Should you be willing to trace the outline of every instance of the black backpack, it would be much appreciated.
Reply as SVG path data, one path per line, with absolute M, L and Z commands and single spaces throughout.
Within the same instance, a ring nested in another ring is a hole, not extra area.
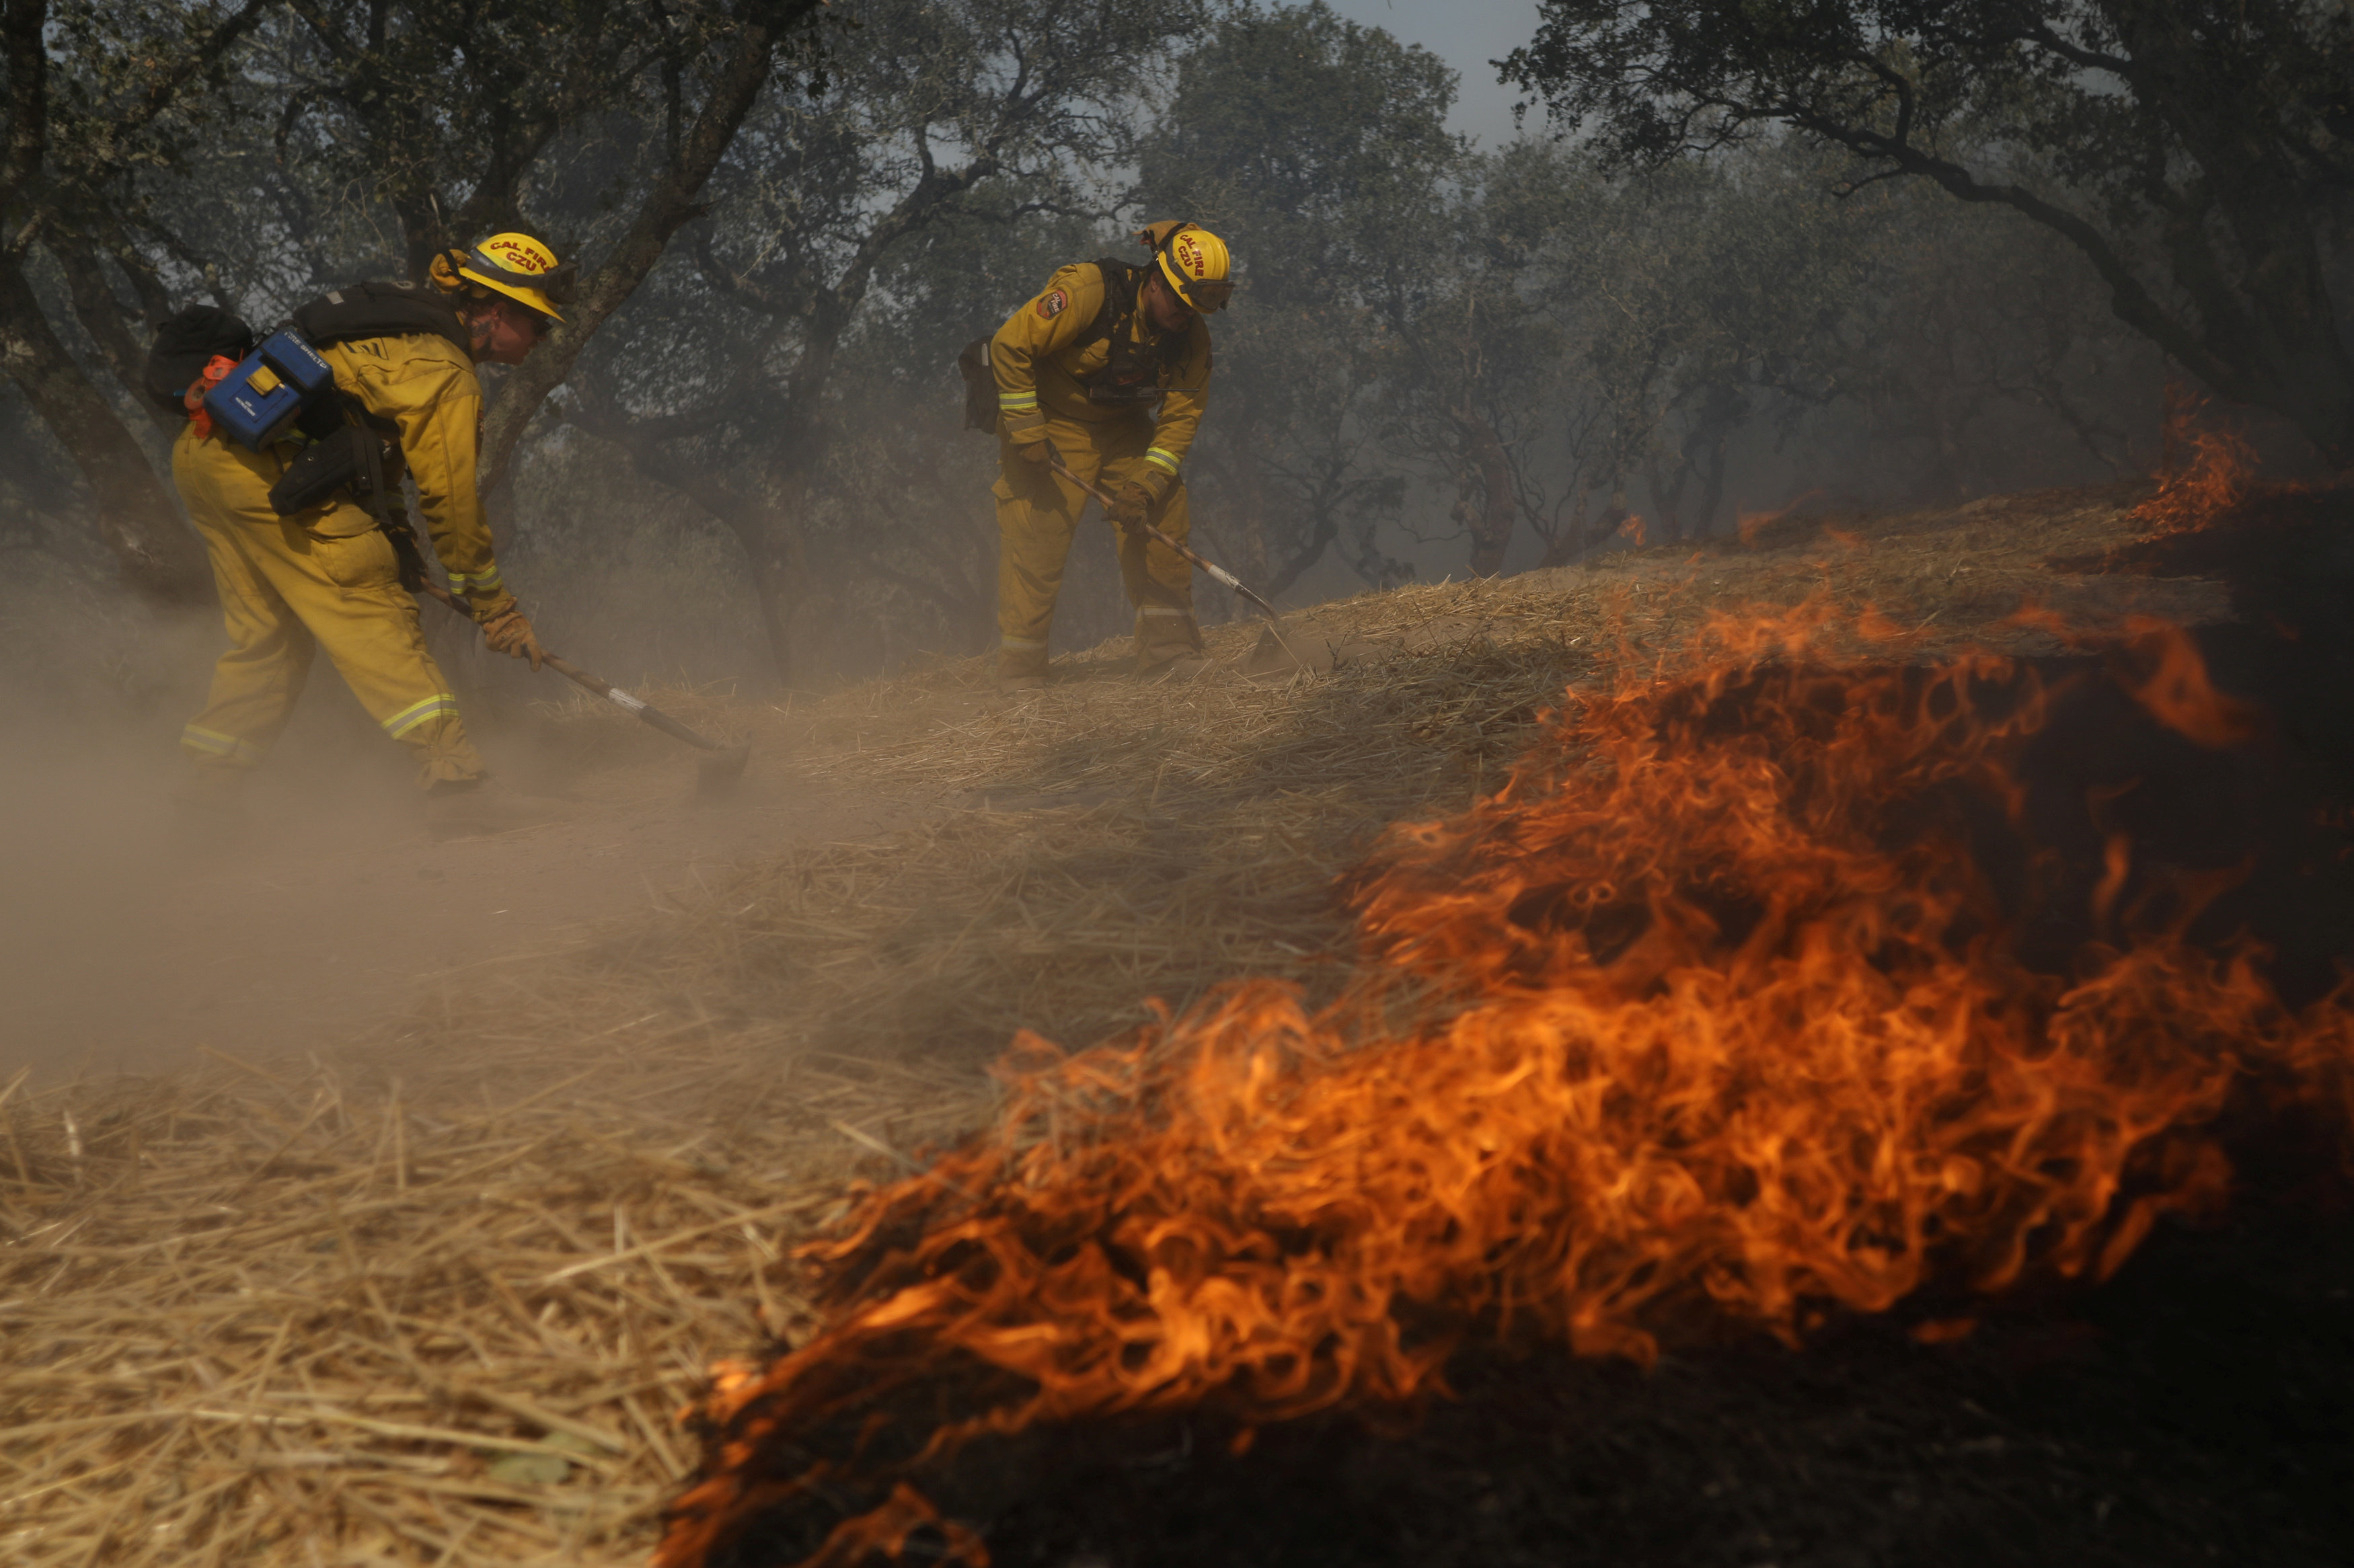
M 361 338 L 424 333 L 438 334 L 472 356 L 472 337 L 456 310 L 435 291 L 405 282 L 365 281 L 341 287 L 302 305 L 292 313 L 293 324 L 314 347 Z
M 1158 384 L 1161 368 L 1175 366 L 1185 350 L 1185 334 L 1173 334 L 1150 348 L 1135 344 L 1127 327 L 1138 308 L 1140 284 L 1149 269 L 1106 257 L 1096 261 L 1104 283 L 1104 297 L 1088 332 L 1087 344 L 1109 340 L 1113 345 L 1104 366 L 1083 381 L 1092 403 L 1112 406 L 1142 406 L 1158 401 L 1163 395 Z M 960 354 L 956 364 L 965 384 L 964 428 L 993 435 L 999 427 L 996 392 L 989 357 L 990 336 L 971 340 Z
M 175 313 L 156 327 L 143 370 L 143 388 L 157 406 L 184 419 L 189 414 L 183 397 L 216 355 L 241 361 L 251 352 L 255 336 L 242 319 L 212 305 L 191 305 Z
M 313 440 L 292 461 L 269 495 L 280 515 L 291 515 L 320 503 L 349 486 L 389 533 L 387 440 L 398 440 L 397 432 L 377 429 L 348 397 L 334 392 L 304 412 L 301 427 Z M 365 281 L 338 288 L 294 310 L 293 325 L 314 347 L 364 338 L 426 333 L 440 335 L 472 356 L 471 336 L 457 312 L 435 291 L 403 282 Z

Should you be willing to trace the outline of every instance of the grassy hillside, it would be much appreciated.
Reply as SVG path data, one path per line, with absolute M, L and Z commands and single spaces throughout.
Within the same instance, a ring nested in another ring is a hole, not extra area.
M 2023 495 L 1903 515 L 1790 516 L 1700 549 L 1621 553 L 1587 567 L 1358 597 L 1290 618 L 1297 672 L 1254 624 L 1214 630 L 1212 668 L 1184 683 L 1139 684 L 1113 644 L 1058 663 L 1050 691 L 1009 701 L 970 662 L 788 707 L 663 694 L 691 721 L 754 736 L 753 792 L 891 803 L 906 826 L 853 842 L 795 842 L 642 917 L 477 970 L 366 1040 L 326 1041 L 299 1061 L 229 1060 L 174 1076 L 7 1086 L 0 1104 L 0 1544 L 26 1564 L 636 1562 L 695 1447 L 671 1422 L 713 1363 L 809 1323 L 786 1253 L 843 1213 L 849 1182 L 890 1175 L 991 1110 L 987 1065 L 1019 1029 L 1084 1045 L 1242 977 L 1275 977 L 1329 996 L 1348 975 L 1354 938 L 1335 885 L 1392 825 L 1454 813 L 1495 782 L 1566 690 L 1609 688 L 1687 638 L 1707 618 L 1827 600 L 1880 617 L 1909 660 L 1979 646 L 2039 658 L 2065 651 L 2052 627 L 2231 621 L 2234 587 L 2221 573 L 2084 570 L 2130 553 L 2135 493 Z M 2080 1351 L 2089 1332 L 2171 1365 L 2182 1323 L 2089 1329 L 2062 1317 L 1932 1363 L 1865 1330 L 1822 1371 L 1747 1347 L 1722 1364 L 1554 1372 L 1536 1384 L 1470 1369 L 1497 1427 L 1481 1436 L 1447 1414 L 1411 1445 L 1381 1447 L 1336 1426 L 1302 1434 L 1255 1472 L 1128 1470 L 1126 1507 L 1162 1544 L 1111 1543 L 1118 1508 L 1043 1503 L 1036 1530 L 1011 1527 L 1003 1562 L 1326 1561 L 1292 1528 L 1235 1538 L 1175 1523 L 1179 1496 L 1197 1483 L 1233 1509 L 1341 1518 L 1374 1493 L 1415 1499 L 1414 1561 L 1538 1562 L 1573 1535 L 1611 1562 L 1945 1562 L 1907 1546 L 1903 1519 L 1937 1515 L 1997 1561 L 2052 1561 L 2018 1543 L 2066 1515 L 2088 1562 L 2115 1510 L 2140 1519 L 2124 1562 L 2192 1560 L 2151 1543 L 2237 1522 L 2220 1481 L 2178 1494 L 2228 1428 L 2185 1436 L 2150 1466 L 2104 1449 L 2111 1432 L 2022 1369 L 2055 1362 L 2089 1400 L 2142 1372 Z M 606 709 L 574 704 L 544 715 L 551 747 L 581 768 L 624 768 L 667 745 Z M 2317 1529 L 2305 1481 L 2277 1480 L 2264 1503 L 2286 1563 Z M 2344 1277 L 2318 1262 L 2293 1290 L 2340 1290 Z

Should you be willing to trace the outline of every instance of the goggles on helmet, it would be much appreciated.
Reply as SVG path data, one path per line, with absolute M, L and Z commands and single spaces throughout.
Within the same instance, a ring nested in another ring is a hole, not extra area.
M 1231 280 L 1190 280 L 1179 284 L 1177 291 L 1185 303 L 1197 312 L 1213 313 L 1224 308 L 1231 299 L 1235 285 Z

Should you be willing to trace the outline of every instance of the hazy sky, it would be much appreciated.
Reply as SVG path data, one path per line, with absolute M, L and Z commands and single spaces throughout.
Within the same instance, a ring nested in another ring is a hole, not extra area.
M 1382 27 L 1405 42 L 1428 48 L 1459 73 L 1458 98 L 1450 128 L 1479 137 L 1483 146 L 1492 148 L 1512 135 L 1511 110 L 1518 90 L 1498 84 L 1490 62 L 1532 37 L 1538 22 L 1536 0 L 1327 0 L 1336 13 L 1358 23 Z M 1543 122 L 1532 114 L 1532 124 Z

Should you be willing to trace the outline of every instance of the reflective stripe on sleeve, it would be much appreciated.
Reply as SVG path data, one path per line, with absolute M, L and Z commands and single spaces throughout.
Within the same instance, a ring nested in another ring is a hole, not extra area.
M 461 593 L 473 593 L 495 589 L 502 586 L 503 579 L 499 569 L 494 564 L 483 572 L 473 574 L 452 572 L 448 574 L 451 590 Z
M 236 737 L 189 724 L 184 729 L 181 744 L 186 748 L 205 754 L 248 763 L 258 761 L 260 754 L 257 748 Z
M 1022 392 L 999 392 L 998 400 L 1002 410 L 1010 412 L 1023 411 L 1036 408 L 1039 397 L 1034 390 Z
M 398 738 L 444 713 L 454 716 L 458 712 L 457 699 L 451 694 L 439 693 L 412 705 L 381 722 L 381 726 L 391 737 Z
M 1149 448 L 1145 455 L 1145 461 L 1173 476 L 1178 472 L 1180 460 L 1174 455 L 1158 447 Z

